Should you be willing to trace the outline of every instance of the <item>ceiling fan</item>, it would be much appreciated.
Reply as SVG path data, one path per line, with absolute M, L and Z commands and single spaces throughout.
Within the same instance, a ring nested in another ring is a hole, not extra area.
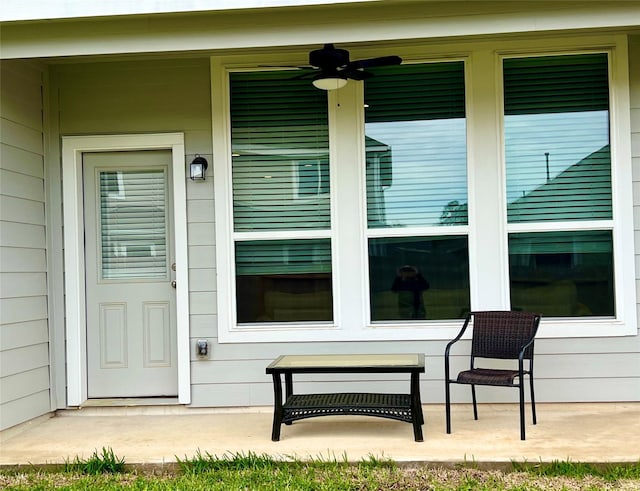
M 295 78 L 305 78 L 311 75 L 313 86 L 323 90 L 333 90 L 345 86 L 348 80 L 365 80 L 374 74 L 365 70 L 369 68 L 402 64 L 402 59 L 398 56 L 385 56 L 360 60 L 351 61 L 348 50 L 335 48 L 333 44 L 325 44 L 323 48 L 314 50 L 309 53 L 309 65 L 315 69 L 313 73 L 301 75 Z

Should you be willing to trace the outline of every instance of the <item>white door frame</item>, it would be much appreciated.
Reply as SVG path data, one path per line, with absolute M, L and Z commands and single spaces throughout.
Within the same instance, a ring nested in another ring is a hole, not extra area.
M 187 226 L 186 205 L 186 181 L 184 153 L 184 136 L 181 132 L 156 134 L 101 135 L 91 136 L 71 136 L 62 138 L 62 171 L 63 191 L 65 300 L 66 316 L 65 328 L 67 353 L 66 360 L 67 406 L 78 406 L 87 400 L 86 322 L 84 226 L 82 164 L 82 152 L 171 149 L 172 157 L 174 235 L 176 271 L 176 310 L 178 374 L 178 403 L 190 404 L 190 365 Z

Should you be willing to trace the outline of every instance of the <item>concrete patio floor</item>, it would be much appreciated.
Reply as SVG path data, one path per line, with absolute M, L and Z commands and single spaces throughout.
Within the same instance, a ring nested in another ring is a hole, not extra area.
M 424 442 L 414 442 L 411 425 L 390 420 L 358 416 L 334 416 L 308 419 L 283 427 L 280 442 L 270 440 L 272 419 L 271 408 L 229 409 L 188 408 L 172 405 L 117 407 L 85 407 L 80 409 L 59 411 L 51 417 L 42 417 L 0 433 L 0 466 L 53 464 L 91 456 L 94 451 L 110 448 L 128 464 L 164 464 L 206 453 L 218 455 L 254 452 L 280 458 L 326 458 L 357 461 L 371 457 L 389 458 L 399 462 L 451 463 L 468 462 L 498 465 L 513 461 L 542 462 L 569 460 L 576 462 L 640 462 L 640 403 L 589 403 L 585 404 L 538 404 L 538 425 L 532 426 L 529 407 L 527 411 L 527 441 L 519 440 L 518 406 L 510 404 L 480 404 L 478 421 L 473 421 L 471 405 L 454 405 L 452 413 L 452 435 L 445 434 L 444 405 L 424 405 Z

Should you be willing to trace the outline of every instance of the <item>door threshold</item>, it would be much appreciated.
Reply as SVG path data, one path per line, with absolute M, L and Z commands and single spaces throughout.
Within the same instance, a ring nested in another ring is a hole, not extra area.
M 177 397 L 146 397 L 142 398 L 111 398 L 89 399 L 80 405 L 81 408 L 90 407 L 128 407 L 151 406 L 161 406 L 178 405 L 179 403 Z

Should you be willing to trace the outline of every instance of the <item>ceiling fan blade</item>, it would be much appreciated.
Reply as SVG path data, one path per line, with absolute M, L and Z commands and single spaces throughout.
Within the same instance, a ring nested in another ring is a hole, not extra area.
M 350 68 L 367 68 L 385 66 L 394 65 L 398 65 L 402 63 L 402 59 L 398 56 L 382 56 L 384 57 L 379 57 L 361 60 L 357 60 L 352 62 L 347 66 Z
M 305 71 L 305 72 L 294 76 L 288 79 L 291 80 L 297 80 L 311 78 L 317 75 L 318 71 L 316 70 L 312 70 L 308 71 Z
M 260 64 L 256 66 L 259 68 L 271 68 L 278 69 L 276 68 L 287 69 L 313 69 L 313 67 L 306 65 L 283 65 L 281 64 L 271 65 Z
M 340 72 L 343 76 L 349 79 L 360 81 L 367 79 L 373 76 L 373 73 L 368 72 L 363 70 L 353 69 L 345 69 Z

